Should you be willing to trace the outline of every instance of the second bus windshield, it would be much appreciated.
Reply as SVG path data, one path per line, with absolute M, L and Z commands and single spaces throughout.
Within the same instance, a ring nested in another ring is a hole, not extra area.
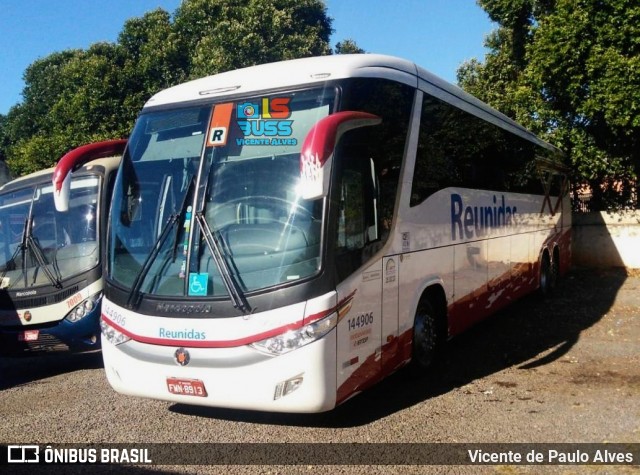
M 97 216 L 100 179 L 96 176 L 81 176 L 72 178 L 69 208 L 67 213 L 56 212 L 53 201 L 53 188 L 50 183 L 33 185 L 0 194 L 0 275 L 2 279 L 2 287 L 14 290 L 45 285 L 61 286 L 64 280 L 93 268 L 98 264 L 100 255 L 97 234 Z

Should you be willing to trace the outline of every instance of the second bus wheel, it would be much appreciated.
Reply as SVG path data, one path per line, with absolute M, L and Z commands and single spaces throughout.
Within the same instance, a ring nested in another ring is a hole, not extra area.
M 540 280 L 539 285 L 540 293 L 545 296 L 551 294 L 554 284 L 554 272 L 549 254 L 545 251 L 543 254 L 540 265 Z
M 553 292 L 556 289 L 560 275 L 560 256 L 559 251 L 557 246 L 553 252 L 553 257 L 551 261 L 550 276 L 551 278 L 550 283 L 550 287 Z
M 427 368 L 432 366 L 436 359 L 437 354 L 440 348 L 440 344 L 442 337 L 439 333 L 438 316 L 434 306 L 428 299 L 423 299 L 419 304 L 415 315 L 413 332 L 412 361 L 418 366 L 422 368 Z

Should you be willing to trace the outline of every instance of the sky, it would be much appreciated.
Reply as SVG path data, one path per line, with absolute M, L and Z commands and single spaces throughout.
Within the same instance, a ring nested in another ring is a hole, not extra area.
M 456 70 L 463 62 L 472 58 L 484 59 L 484 38 L 495 28 L 484 11 L 472 0 L 325 0 L 329 16 L 333 18 L 334 33 L 331 38 L 331 46 L 344 39 L 352 39 L 367 52 L 395 55 L 410 60 L 450 82 L 456 82 Z M 94 43 L 104 41 L 115 42 L 127 18 L 142 16 L 145 12 L 160 7 L 173 14 L 182 0 L 28 0 L 0 0 L 0 70 L 2 74 L 0 81 L 0 114 L 6 114 L 11 107 L 22 101 L 23 73 L 31 63 L 52 53 L 74 48 L 86 49 Z

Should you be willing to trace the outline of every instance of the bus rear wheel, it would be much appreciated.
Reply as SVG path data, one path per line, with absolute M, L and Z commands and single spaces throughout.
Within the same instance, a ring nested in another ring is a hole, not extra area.
M 556 247 L 553 252 L 553 257 L 551 261 L 550 275 L 551 279 L 550 284 L 551 291 L 555 291 L 557 286 L 560 275 L 560 257 L 558 248 Z
M 425 299 L 418 306 L 414 320 L 412 354 L 412 361 L 421 368 L 427 368 L 433 365 L 440 348 L 441 335 L 438 334 L 438 321 L 437 314 L 433 306 L 429 300 Z
M 539 282 L 540 293 L 544 296 L 550 295 L 552 291 L 555 284 L 554 280 L 557 276 L 554 275 L 554 271 L 551 260 L 549 256 L 548 252 L 545 251 L 542 257 L 540 267 L 540 284 Z

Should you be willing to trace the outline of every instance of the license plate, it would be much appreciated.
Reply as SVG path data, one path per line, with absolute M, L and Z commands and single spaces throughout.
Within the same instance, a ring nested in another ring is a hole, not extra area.
M 21 341 L 36 341 L 38 338 L 39 334 L 39 330 L 27 330 L 18 334 L 18 340 Z
M 193 379 L 167 378 L 167 388 L 170 393 L 179 395 L 203 397 L 207 397 L 207 392 L 203 382 L 199 380 Z

